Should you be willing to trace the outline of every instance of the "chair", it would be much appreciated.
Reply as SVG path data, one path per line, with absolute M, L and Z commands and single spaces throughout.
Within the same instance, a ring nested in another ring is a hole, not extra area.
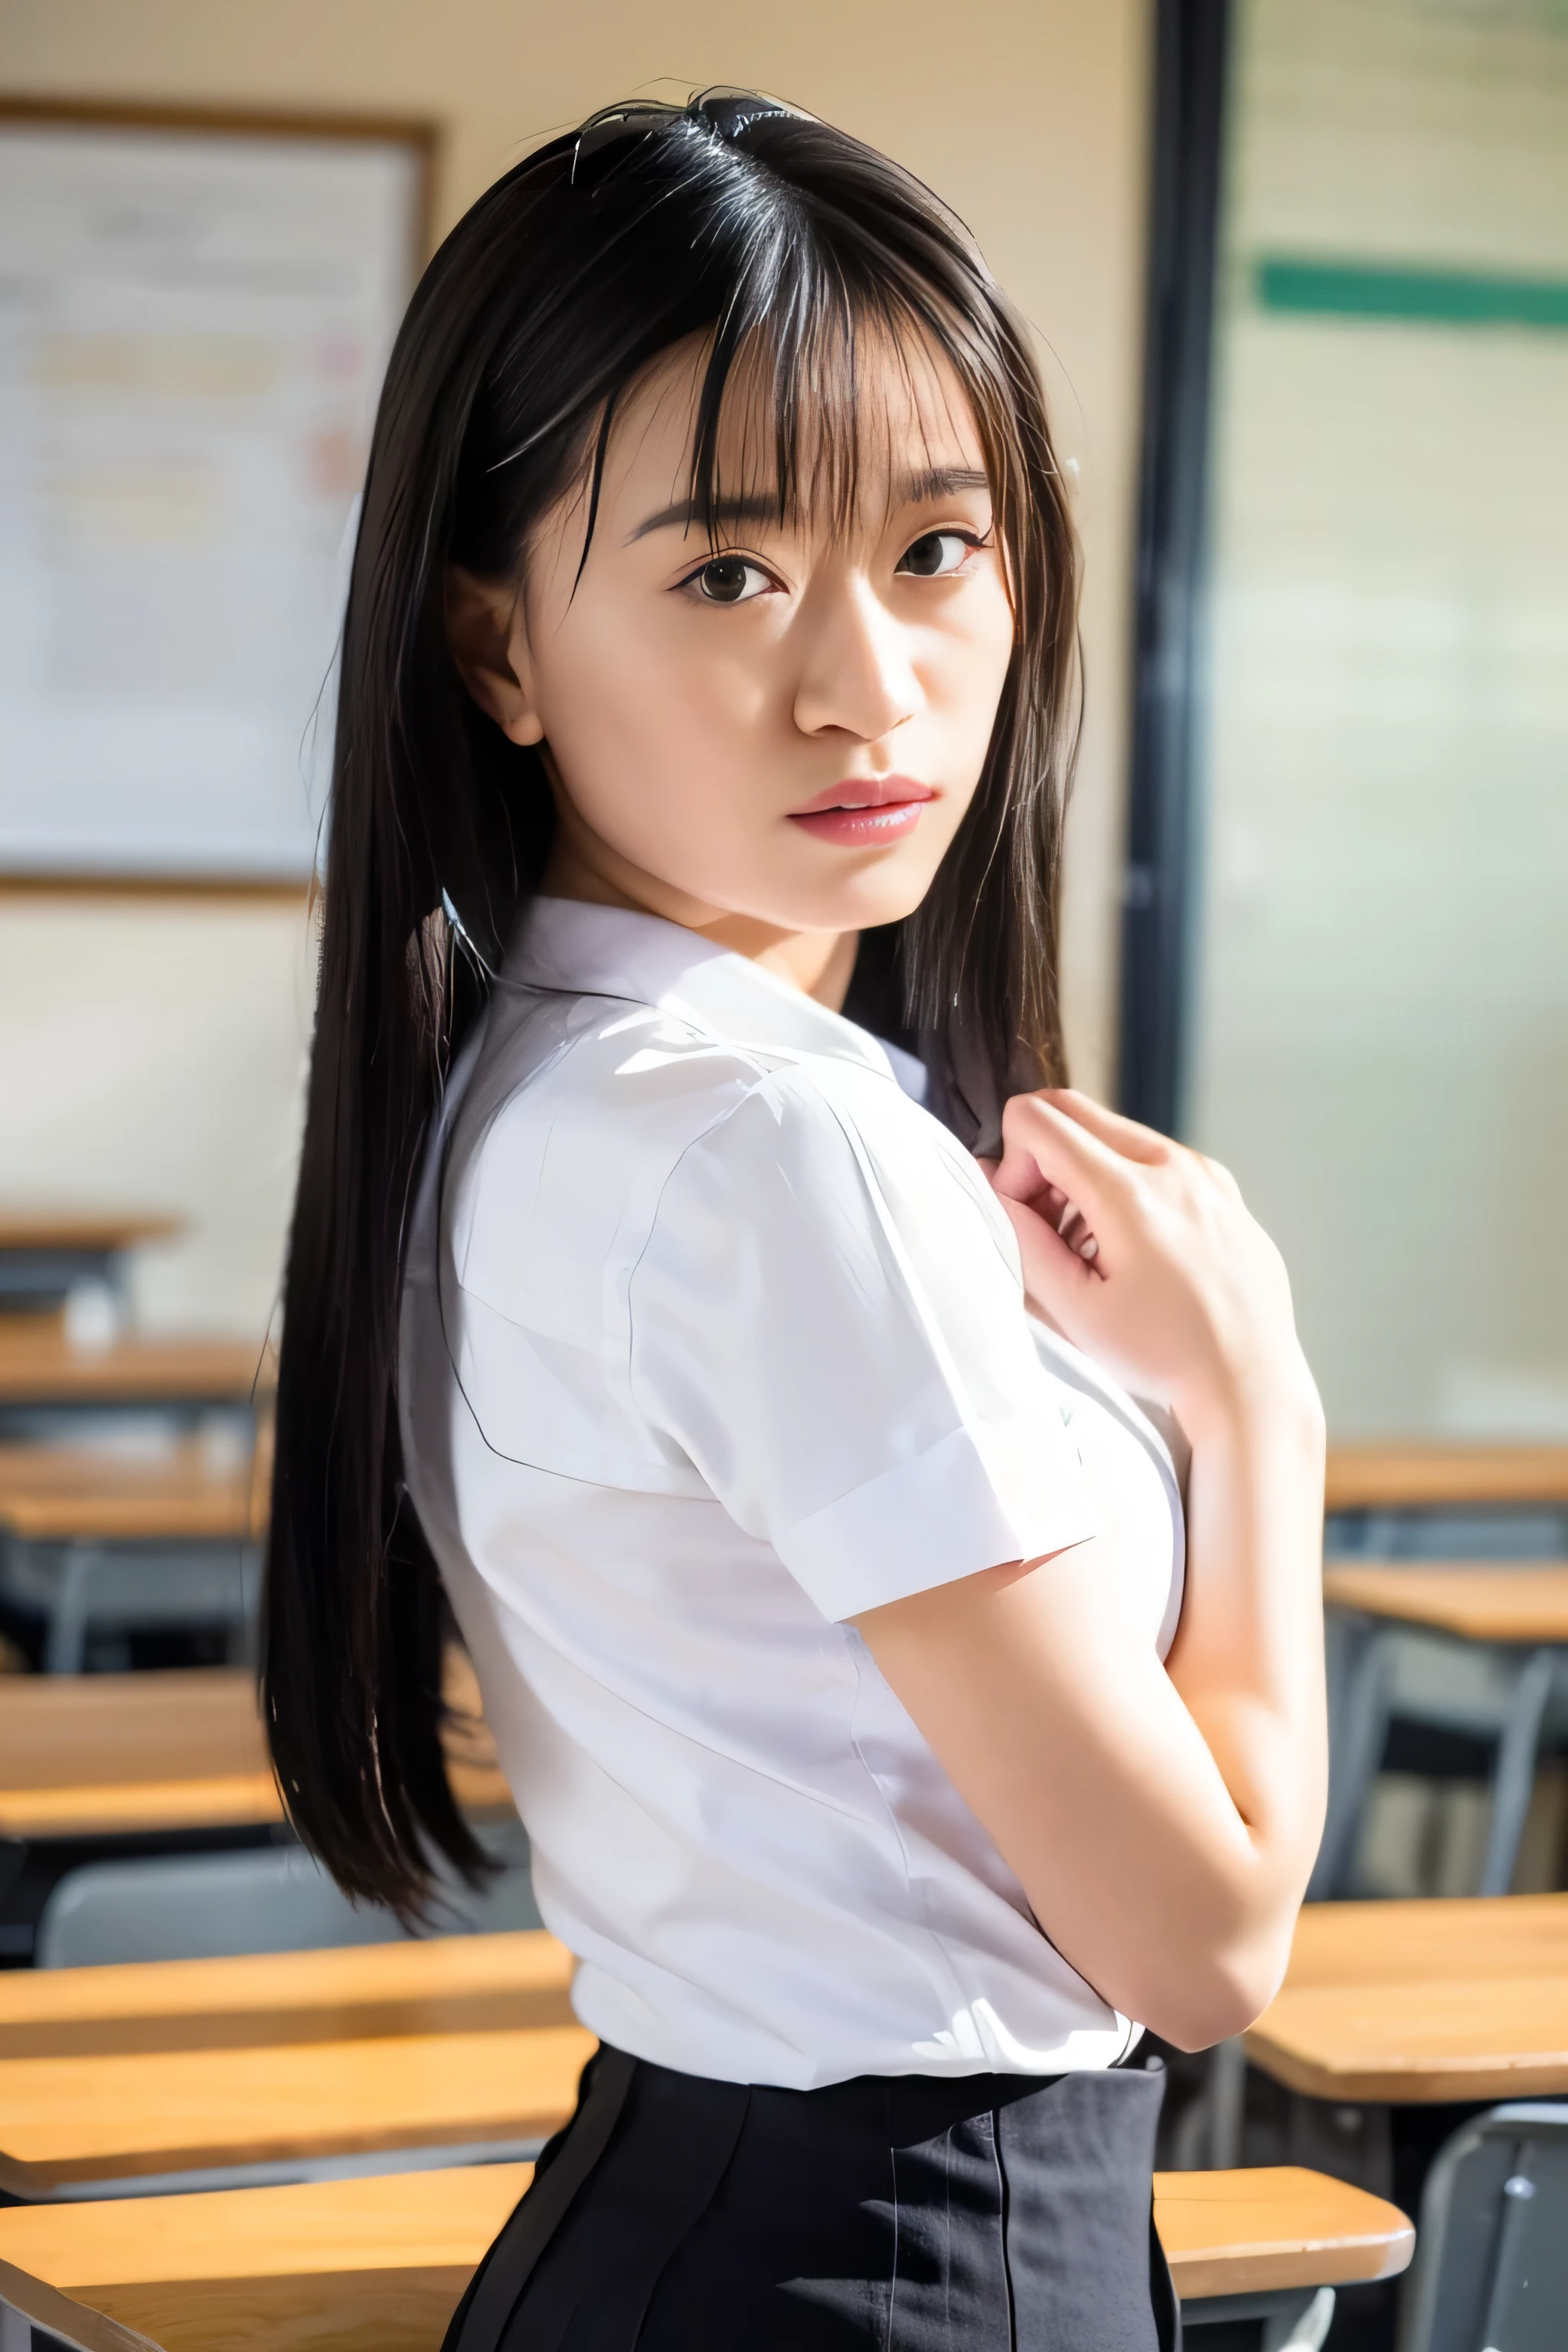
M 43 1670 L 53 1675 L 83 1672 L 89 1633 L 209 1629 L 226 1634 L 230 1656 L 245 1656 L 251 1647 L 259 1596 L 260 1563 L 258 1546 L 246 1542 L 128 1543 L 90 1540 L 36 1542 L 0 1535 L 0 1598 L 24 1615 L 44 1619 Z
M 1328 1816 L 1307 1899 L 1324 1900 L 1350 1894 L 1358 1837 L 1371 1789 L 1381 1766 L 1391 1724 L 1395 1717 L 1494 1742 L 1491 1818 L 1479 1894 L 1493 1896 L 1510 1892 L 1542 1746 L 1563 1724 L 1568 1684 L 1559 1653 L 1551 1648 L 1514 1651 L 1452 1641 L 1389 1622 L 1349 1618 L 1336 1611 L 1330 1622 L 1331 1780 Z
M 397 1940 L 405 1933 L 384 1910 L 354 1906 L 302 1848 L 288 1847 L 196 1856 L 168 1856 L 85 1864 L 59 1879 L 44 1906 L 37 1932 L 35 1965 L 48 1969 L 319 1948 Z M 500 1866 L 498 1875 L 477 1893 L 443 1872 L 444 1891 L 436 1922 L 438 1932 L 470 1933 L 537 1927 L 542 1924 L 531 1891 L 526 1836 L 519 1823 L 482 1832 L 481 1841 Z
M 1194 2352 L 1205 2352 L 1210 2326 L 1224 2330 L 1221 2340 L 1228 2352 L 1245 2329 L 1247 2342 L 1259 2352 L 1320 2352 L 1326 2342 L 1337 2305 L 1333 2288 L 1306 2289 L 1293 2295 L 1237 2295 L 1216 2298 L 1212 2305 L 1185 2303 L 1182 2308 L 1183 2337 Z
M 1398 2352 L 1559 2352 L 1568 2335 L 1568 2105 L 1522 2103 L 1500 2105 L 1463 2125 L 1446 2143 L 1428 2176 L 1423 2198 L 1415 2260 L 1404 2285 L 1397 2338 Z

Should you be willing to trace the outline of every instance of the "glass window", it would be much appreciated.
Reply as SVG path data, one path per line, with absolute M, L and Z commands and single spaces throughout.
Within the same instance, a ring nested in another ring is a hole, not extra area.
M 1335 1433 L 1568 1436 L 1568 5 L 1552 0 L 1237 0 L 1226 147 L 1213 390 L 1210 670 L 1200 738 L 1202 831 L 1186 1130 L 1231 1166 L 1289 1259 L 1302 1328 Z

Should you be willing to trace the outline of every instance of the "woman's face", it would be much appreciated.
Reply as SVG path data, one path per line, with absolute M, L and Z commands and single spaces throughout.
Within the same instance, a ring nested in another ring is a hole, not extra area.
M 903 917 L 921 901 L 976 790 L 1012 650 L 1014 626 L 980 441 L 957 379 L 937 353 L 858 352 L 857 511 L 841 530 L 784 521 L 745 455 L 769 439 L 739 395 L 721 439 L 719 481 L 747 492 L 721 506 L 719 554 L 688 506 L 694 408 L 706 352 L 697 339 L 668 354 L 629 395 L 610 436 L 592 541 L 580 574 L 588 499 L 579 487 L 545 519 L 527 552 L 521 591 L 454 572 L 447 606 L 452 648 L 471 691 L 515 741 L 542 743 L 559 807 L 558 847 L 546 887 L 626 901 L 702 929 L 737 917 L 773 934 L 842 934 Z

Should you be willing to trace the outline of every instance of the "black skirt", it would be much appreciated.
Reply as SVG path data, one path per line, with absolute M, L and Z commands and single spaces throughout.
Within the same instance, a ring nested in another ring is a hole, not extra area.
M 575 2116 L 542 2153 L 533 2181 L 478 2272 L 449 2326 L 443 2352 L 1173 2352 L 1181 2334 L 1177 2305 L 1152 2221 L 1152 2163 L 1163 2075 L 1130 2067 L 1056 2076 L 865 2077 L 810 2092 L 739 2085 L 681 2074 L 603 2047 L 585 2071 Z

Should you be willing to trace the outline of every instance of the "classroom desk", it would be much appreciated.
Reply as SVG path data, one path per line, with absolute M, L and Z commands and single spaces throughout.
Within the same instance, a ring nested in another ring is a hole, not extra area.
M 165 1215 L 69 1211 L 54 1209 L 27 1210 L 0 1205 L 0 1255 L 72 1253 L 105 1260 L 148 1241 L 168 1238 L 182 1230 L 182 1220 Z
M 1485 1445 L 1443 1443 L 1331 1444 L 1328 1452 L 1325 1499 L 1328 1512 L 1421 1508 L 1447 1506 L 1568 1503 L 1568 1445 Z
M 0 1838 L 36 1839 L 265 1824 L 283 1817 L 258 1709 L 255 1679 L 244 1670 L 192 1669 L 119 1675 L 8 1677 L 0 1683 Z M 451 1776 L 459 1802 L 473 1812 L 509 1811 L 511 1803 L 479 1709 L 470 1668 L 453 1653 L 447 1690 L 463 1715 L 447 1738 Z
M 1568 1892 L 1504 1897 L 1434 1898 L 1306 1905 L 1299 1916 L 1283 1990 L 1292 1992 L 1326 1986 L 1371 1985 L 1447 1979 L 1479 1980 L 1533 1976 L 1561 1969 L 1568 1977 Z
M 41 1544 L 255 1540 L 265 1528 L 265 1492 L 258 1491 L 255 1459 L 247 1447 L 218 1448 L 191 1437 L 142 1455 L 78 1445 L 0 1444 L 0 1526 L 23 1541 Z
M 1363 1809 L 1384 1752 L 1393 1706 L 1389 1675 L 1398 1626 L 1452 1641 L 1483 1643 L 1503 1656 L 1510 1680 L 1494 1722 L 1486 1726 L 1498 1736 L 1491 1823 L 1480 1885 L 1488 1895 L 1507 1893 L 1531 1793 L 1542 1731 L 1562 1678 L 1568 1643 L 1568 1566 L 1469 1562 L 1432 1565 L 1334 1562 L 1323 1573 L 1324 1602 L 1339 1612 L 1337 1685 L 1342 1696 L 1330 1710 L 1336 1726 L 1328 1817 L 1310 1889 L 1314 1897 L 1333 1895 L 1344 1883 Z
M 233 1633 L 252 1623 L 258 1595 L 259 1552 L 269 1501 L 270 1446 L 229 1425 L 198 1437 L 164 1433 L 134 1451 L 107 1444 L 0 1444 L 0 1589 L 10 1605 L 44 1624 L 42 1664 L 48 1674 L 78 1674 L 83 1667 L 89 1633 L 96 1622 L 136 1626 L 216 1624 Z
M 1538 2096 L 1568 2093 L 1568 1895 L 1317 1906 L 1303 1910 L 1284 1987 L 1242 2042 L 1247 2058 L 1293 2092 L 1342 2104 L 1412 2104 Z
M 522 1931 L 436 1937 L 417 1941 L 222 1958 L 0 1972 L 0 2060 L 265 2047 L 570 2024 L 571 1955 L 546 1931 Z
M 594 2036 L 576 2023 L 478 2032 L 430 2032 L 228 2048 L 0 2060 L 0 2188 L 26 2200 L 47 2199 L 72 2183 L 147 2179 L 405 2149 L 507 2147 L 542 2140 L 563 2123 L 574 2106 L 579 2075 L 595 2046 Z
M 122 1338 L 100 1349 L 71 1346 L 59 1321 L 47 1318 L 0 1318 L 0 1407 L 29 1407 L 252 1405 L 257 1395 L 270 1387 L 271 1365 L 258 1342 L 209 1338 Z
M 140 2352 L 150 2342 L 168 2352 L 232 2352 L 264 2344 L 273 2352 L 331 2347 L 334 2352 L 434 2352 L 470 2273 L 528 2184 L 531 2166 L 499 2166 L 159 2200 L 0 2212 L 0 2295 L 92 2352 Z M 1156 2178 L 1155 2218 L 1184 2302 L 1393 2276 L 1408 2263 L 1414 2237 L 1405 2217 L 1383 2201 L 1317 2174 L 1286 2168 Z
M 89 1281 L 113 1281 L 118 1270 L 117 1262 L 132 1246 L 169 1237 L 181 1230 L 181 1221 L 170 1217 L 20 1210 L 0 1208 L 0 1312 L 34 1312 L 58 1306 L 74 1285 Z
M 1327 1604 L 1478 1642 L 1532 1647 L 1568 1645 L 1568 1566 L 1468 1563 L 1436 1565 L 1330 1564 L 1323 1572 L 1323 1596 Z

